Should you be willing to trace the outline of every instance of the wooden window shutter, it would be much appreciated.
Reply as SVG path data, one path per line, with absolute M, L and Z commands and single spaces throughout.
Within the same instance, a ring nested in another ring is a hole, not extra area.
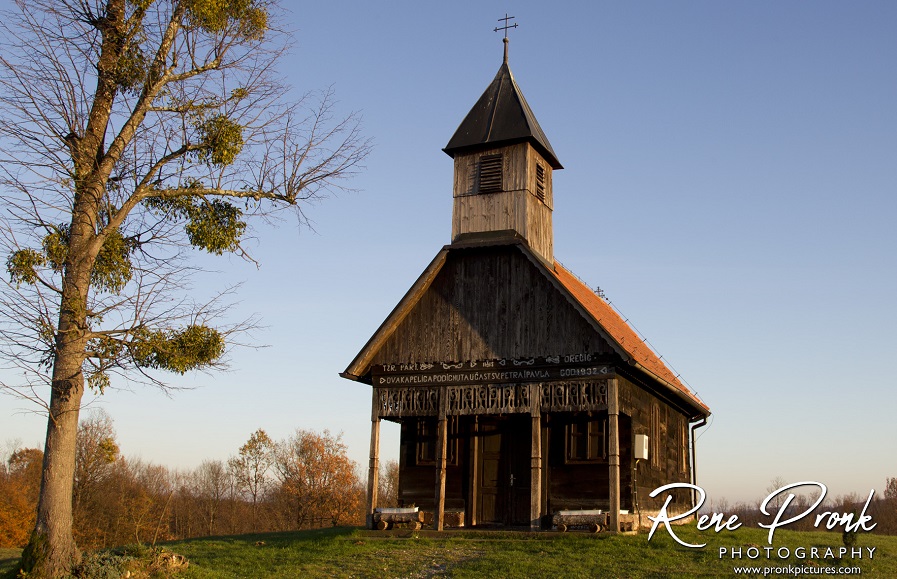
M 652 467 L 660 468 L 662 464 L 660 453 L 663 449 L 661 427 L 662 429 L 661 409 L 657 401 L 652 399 L 651 406 L 651 410 L 650 443 L 649 460 Z
M 545 173 L 544 166 L 540 163 L 536 163 L 536 196 L 540 201 L 545 202 L 545 192 L 546 188 L 545 181 Z
M 493 193 L 502 191 L 503 171 L 503 158 L 502 154 L 482 155 L 479 164 L 479 193 Z
M 422 417 L 417 420 L 416 459 L 416 465 L 434 465 L 436 462 L 436 445 L 437 441 L 436 430 L 436 421 L 428 417 Z

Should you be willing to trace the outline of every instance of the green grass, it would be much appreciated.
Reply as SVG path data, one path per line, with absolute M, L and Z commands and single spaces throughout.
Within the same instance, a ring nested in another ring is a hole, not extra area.
M 588 577 L 631 578 L 732 577 L 734 566 L 784 567 L 788 565 L 859 566 L 864 577 L 897 577 L 897 537 L 860 534 L 857 546 L 865 549 L 863 560 L 797 559 L 792 552 L 798 547 L 842 547 L 840 533 L 807 533 L 778 530 L 775 535 L 774 548 L 788 547 L 792 553 L 790 559 L 767 559 L 764 553 L 756 560 L 720 558 L 719 547 L 739 548 L 766 546 L 766 530 L 743 528 L 730 533 L 698 532 L 693 525 L 676 528 L 678 536 L 689 543 L 708 542 L 704 549 L 689 549 L 679 546 L 661 529 L 649 543 L 646 535 L 594 535 L 583 533 L 539 533 L 452 531 L 441 534 L 422 532 L 374 532 L 345 528 L 287 533 L 194 539 L 165 544 L 164 548 L 188 557 L 191 567 L 181 576 L 191 578 L 370 577 L 384 578 L 471 577 Z M 0 572 L 14 565 L 18 550 L 0 550 Z M 869 560 L 866 547 L 876 547 L 874 559 Z
M 206 578 L 280 577 L 521 577 L 613 577 L 636 578 L 687 577 L 732 577 L 735 565 L 752 565 L 782 567 L 788 565 L 859 566 L 866 577 L 897 577 L 897 537 L 860 535 L 859 547 L 876 547 L 875 558 L 850 561 L 796 559 L 794 555 L 785 560 L 760 558 L 756 560 L 720 558 L 718 549 L 766 545 L 766 532 L 761 529 L 742 529 L 726 533 L 700 533 L 692 526 L 676 529 L 682 539 L 690 543 L 708 542 L 704 549 L 689 549 L 679 546 L 665 533 L 659 532 L 649 543 L 646 535 L 593 535 L 582 533 L 518 533 L 448 532 L 439 537 L 429 533 L 378 533 L 349 529 L 335 529 L 295 533 L 192 540 L 170 544 L 168 548 L 186 556 L 192 562 L 187 577 Z M 787 532 L 780 530 L 775 535 L 775 548 L 787 547 L 793 552 L 796 547 L 842 547 L 840 534 Z
M 11 572 L 15 567 L 19 560 L 21 553 L 21 549 L 0 548 L 0 577 L 3 577 Z

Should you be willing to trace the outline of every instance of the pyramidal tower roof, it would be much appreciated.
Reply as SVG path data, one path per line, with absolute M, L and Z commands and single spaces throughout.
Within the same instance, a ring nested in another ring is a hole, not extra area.
M 494 79 L 461 123 L 443 151 L 452 157 L 459 153 L 528 141 L 536 148 L 554 169 L 563 169 L 555 153 L 515 80 L 508 64 L 508 39 L 504 38 L 505 46 L 504 60 Z

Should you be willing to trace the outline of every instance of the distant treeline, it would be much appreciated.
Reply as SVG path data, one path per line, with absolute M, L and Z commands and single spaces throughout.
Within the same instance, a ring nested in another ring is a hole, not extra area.
M 366 487 L 340 436 L 301 429 L 285 440 L 275 441 L 259 428 L 227 462 L 207 460 L 191 471 L 180 471 L 122 456 L 110 416 L 95 410 L 79 427 L 73 499 L 75 537 L 80 548 L 89 549 L 206 536 L 294 530 L 363 523 Z M 41 449 L 8 447 L 0 463 L 0 547 L 23 547 L 34 525 L 43 454 Z M 897 477 L 887 479 L 884 494 L 874 497 L 866 511 L 876 525 L 874 533 L 897 535 Z M 868 497 L 850 493 L 829 500 L 813 514 L 788 525 L 790 530 L 814 530 L 815 514 L 826 510 L 859 515 Z M 770 519 L 762 514 L 757 503 L 729 505 L 724 499 L 703 510 L 738 515 L 740 521 L 751 528 Z M 380 506 L 396 506 L 399 465 L 390 461 L 381 467 L 379 501 Z M 815 498 L 799 494 L 786 511 L 789 518 L 806 510 Z M 769 506 L 777 512 L 779 504 Z
M 366 488 L 353 461 L 347 457 L 347 449 L 340 436 L 300 429 L 284 441 L 273 441 L 261 428 L 227 462 L 207 460 L 191 471 L 180 471 L 121 455 L 111 418 L 104 413 L 95 411 L 79 425 L 78 445 L 73 498 L 75 539 L 81 548 L 92 549 L 135 543 L 147 543 L 201 536 L 292 530 L 363 523 Z M 33 448 L 8 448 L 0 466 L 0 547 L 24 547 L 34 526 L 43 452 Z M 386 464 L 380 494 L 394 505 L 396 464 Z
M 817 516 L 827 513 L 836 513 L 840 516 L 853 514 L 851 521 L 856 521 L 863 514 L 871 517 L 871 521 L 867 521 L 866 526 L 876 525 L 871 531 L 878 534 L 897 535 L 897 477 L 887 477 L 885 483 L 884 493 L 876 493 L 866 508 L 870 496 L 853 493 L 827 498 L 809 514 L 800 518 L 784 527 L 790 530 L 805 531 L 827 531 L 826 524 L 834 518 L 830 515 L 820 519 L 817 527 Z M 785 502 L 789 492 L 779 493 L 767 507 L 768 516 L 763 514 L 760 508 L 761 500 L 751 503 L 742 502 L 731 505 L 724 499 L 702 509 L 701 513 L 718 512 L 725 513 L 726 517 L 737 514 L 739 522 L 750 527 L 758 527 L 759 523 L 769 524 Z M 819 493 L 802 494 L 795 488 L 795 497 L 785 508 L 781 520 L 789 520 L 807 511 L 818 500 Z M 785 486 L 785 480 L 780 477 L 773 481 L 768 490 L 772 491 Z M 834 520 L 831 528 L 839 531 L 843 530 L 844 525 L 836 525 Z

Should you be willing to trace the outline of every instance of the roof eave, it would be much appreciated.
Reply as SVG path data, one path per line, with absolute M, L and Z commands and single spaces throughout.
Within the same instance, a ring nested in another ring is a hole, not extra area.
M 711 414 L 709 407 L 705 404 L 694 393 L 685 391 L 656 374 L 641 364 L 634 360 L 630 360 L 629 363 L 643 373 L 664 387 L 670 393 L 696 411 L 697 413 L 691 416 L 692 419 L 705 418 Z
M 553 170 L 560 170 L 564 169 L 563 165 L 559 162 L 552 150 L 548 149 L 537 139 L 531 136 L 510 139 L 498 141 L 487 141 L 474 144 L 443 148 L 442 151 L 452 158 L 459 154 L 470 154 L 479 151 L 509 146 L 523 142 L 527 142 L 546 160 Z
M 434 258 L 399 302 L 362 348 L 344 372 L 340 373 L 341 377 L 357 381 L 364 381 L 363 377 L 368 371 L 371 361 L 385 341 L 411 310 L 433 281 L 445 262 L 448 254 L 448 248 L 443 248 Z

